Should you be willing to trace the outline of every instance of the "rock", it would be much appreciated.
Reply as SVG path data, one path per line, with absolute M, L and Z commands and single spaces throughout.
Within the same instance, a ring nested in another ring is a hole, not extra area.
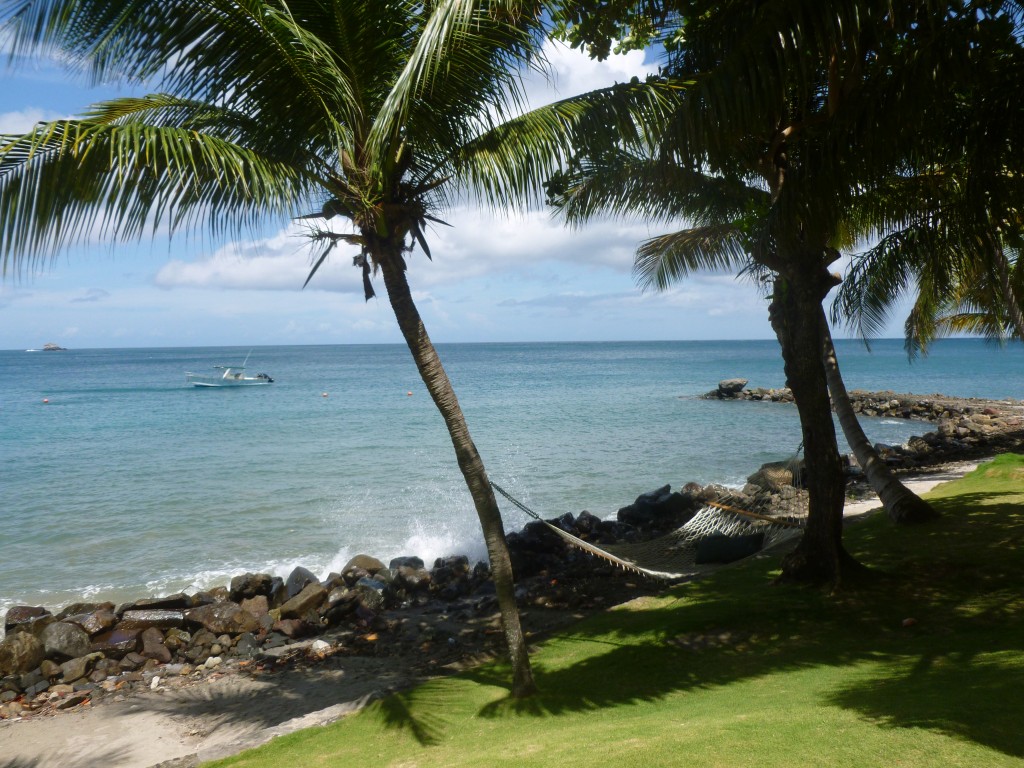
M 310 611 L 315 611 L 327 600 L 328 594 L 325 588 L 317 582 L 307 584 L 301 592 L 290 599 L 280 608 L 281 617 L 285 619 L 292 618 L 302 618 Z
M 330 651 L 332 646 L 327 642 L 318 638 L 312 642 L 309 647 L 309 652 L 318 656 L 324 656 Z
M 5 619 L 5 631 L 8 635 L 17 630 L 24 630 L 38 635 L 48 622 L 53 620 L 50 612 L 45 607 L 17 605 L 8 609 Z
M 141 643 L 140 638 L 141 630 L 123 630 L 116 628 L 107 632 L 102 633 L 92 638 L 92 642 L 90 647 L 92 651 L 99 652 L 110 658 L 119 659 L 130 652 L 139 650 Z
M 61 666 L 52 660 L 44 659 L 40 664 L 39 668 L 43 677 L 51 681 L 55 680 L 61 677 Z
M 221 665 L 222 661 L 223 661 L 221 657 L 217 656 L 212 656 L 207 658 L 203 665 L 207 670 L 213 669 Z
M 110 629 L 117 623 L 117 617 L 114 612 L 112 603 L 88 612 L 76 612 L 65 617 L 60 620 L 78 625 L 90 636 L 95 635 Z
M 745 379 L 735 378 L 723 380 L 718 383 L 718 390 L 719 397 L 726 398 L 735 398 L 746 386 L 749 381 Z
M 193 607 L 193 599 L 183 592 L 163 597 L 142 599 L 119 606 L 115 612 L 122 617 L 127 611 L 158 610 L 175 610 L 182 611 Z
M 90 673 L 98 661 L 104 658 L 103 654 L 97 652 L 69 660 L 60 665 L 61 671 L 61 677 L 64 683 L 72 683 L 85 677 Z
M 46 656 L 44 643 L 34 635 L 28 632 L 16 632 L 7 635 L 0 643 L 0 677 L 10 675 L 27 672 L 37 667 Z
M 73 693 L 58 704 L 56 708 L 59 710 L 66 710 L 89 701 L 91 697 L 89 693 L 80 692 L 78 693 Z
M 314 583 L 319 584 L 319 581 L 313 573 L 304 567 L 298 566 L 290 574 L 285 584 L 287 597 L 289 600 L 299 594 L 309 584 Z
M 257 653 L 260 647 L 260 643 L 252 633 L 247 632 L 240 635 L 235 646 L 235 653 L 239 656 L 246 658 L 251 658 Z
M 67 620 L 72 616 L 82 615 L 94 613 L 98 611 L 114 611 L 115 607 L 112 602 L 103 602 L 99 603 L 85 602 L 79 602 L 66 605 L 56 616 L 57 620 L 62 621 Z
M 55 622 L 44 629 L 41 637 L 47 657 L 53 658 L 62 661 L 85 655 L 90 652 L 90 637 L 82 628 L 75 624 L 67 622 Z
M 273 630 L 291 639 L 297 638 L 312 634 L 314 628 L 302 619 L 292 618 L 294 619 L 283 619 L 274 623 Z
M 421 566 L 417 568 L 409 565 L 402 565 L 397 568 L 395 582 L 398 587 L 412 593 L 428 590 L 432 580 L 430 572 Z
M 267 596 L 263 595 L 257 595 L 252 597 L 241 600 L 240 604 L 242 608 L 250 613 L 258 619 L 269 612 L 270 608 L 269 602 Z
M 228 602 L 210 604 L 186 611 L 185 617 L 187 621 L 203 626 L 207 630 L 215 634 L 240 634 L 244 632 L 255 632 L 259 626 L 259 622 L 253 614 L 234 603 Z
M 356 595 L 361 606 L 373 612 L 378 612 L 384 609 L 386 602 L 386 597 L 385 593 L 386 587 L 385 583 L 366 577 L 359 580 L 353 588 L 353 591 Z
M 403 556 L 401 557 L 393 558 L 390 562 L 388 567 L 393 570 L 397 570 L 403 567 L 414 569 L 423 569 L 425 565 L 424 561 L 421 558 L 413 556 Z
M 356 554 L 346 565 L 342 570 L 343 575 L 352 570 L 357 569 L 361 569 L 372 575 L 385 567 L 384 563 L 374 557 L 364 554 Z
M 260 596 L 267 598 L 273 593 L 274 583 L 273 577 L 268 574 L 260 574 L 246 573 L 231 579 L 229 592 L 231 600 L 238 603 Z
M 136 629 L 145 630 L 152 627 L 164 629 L 175 627 L 180 627 L 184 624 L 185 618 L 184 611 L 167 609 L 133 609 L 124 611 L 120 624 L 120 629 Z
M 141 637 L 143 645 L 143 649 L 140 655 L 145 658 L 149 659 L 153 659 L 163 664 L 169 663 L 172 659 L 172 654 L 170 650 L 164 643 L 164 637 L 162 632 L 156 627 L 149 627 L 143 631 Z

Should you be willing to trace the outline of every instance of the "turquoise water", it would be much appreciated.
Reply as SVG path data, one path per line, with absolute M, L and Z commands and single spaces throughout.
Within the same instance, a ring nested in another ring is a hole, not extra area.
M 457 552 L 483 558 L 475 515 L 445 429 L 403 346 L 255 347 L 247 370 L 271 374 L 273 386 L 238 389 L 196 389 L 185 386 L 183 373 L 241 361 L 249 350 L 224 348 L 72 350 L 58 353 L 0 351 L 0 515 L 0 612 L 13 602 L 58 605 L 88 596 L 111 600 L 220 584 L 244 570 L 286 574 L 297 563 L 326 575 L 360 551 L 387 559 L 405 553 L 427 559 Z M 791 455 L 800 440 L 796 412 L 790 405 L 697 400 L 722 378 L 745 377 L 752 387 L 784 385 L 778 345 L 771 341 L 440 345 L 440 351 L 491 477 L 547 517 L 586 509 L 604 518 L 651 487 L 692 481 L 738 484 L 761 463 Z M 1024 398 L 1024 348 L 1001 349 L 973 339 L 940 342 L 928 358 L 909 364 L 898 341 L 876 342 L 870 355 L 856 342 L 838 342 L 848 387 L 991 397 Z M 917 422 L 865 420 L 866 431 L 876 441 L 899 443 L 926 428 Z M 518 510 L 503 509 L 510 530 L 526 522 Z

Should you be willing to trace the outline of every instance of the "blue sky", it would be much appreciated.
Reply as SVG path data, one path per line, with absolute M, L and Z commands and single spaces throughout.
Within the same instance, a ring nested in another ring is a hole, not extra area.
M 379 280 L 377 299 L 363 302 L 360 273 L 343 254 L 323 266 L 306 289 L 301 290 L 311 262 L 298 229 L 273 227 L 249 240 L 212 244 L 199 237 L 164 238 L 125 245 L 98 244 L 73 249 L 33 272 L 9 270 L 0 286 L 0 349 L 32 348 L 50 342 L 77 348 L 114 347 L 364 343 L 398 343 L 402 341 Z M 544 212 L 488 212 L 462 206 L 445 217 L 453 228 L 438 228 L 430 234 L 433 262 L 417 251 L 410 261 L 409 282 L 434 342 L 713 339 L 772 338 L 765 301 L 753 286 L 728 275 L 697 275 L 665 293 L 640 293 L 630 272 L 637 242 L 663 231 L 635 221 L 601 221 L 571 232 Z M 118 94 L 114 87 L 92 87 L 45 61 L 33 61 L 5 71 L 0 96 L 0 133 L 23 133 L 36 122 L 73 115 L 89 104 Z M 548 54 L 557 74 L 553 85 L 538 81 L 531 85 L 531 102 L 538 104 L 644 74 L 654 67 L 637 52 L 598 63 L 563 47 L 552 47 Z M 899 323 L 884 335 L 900 336 Z

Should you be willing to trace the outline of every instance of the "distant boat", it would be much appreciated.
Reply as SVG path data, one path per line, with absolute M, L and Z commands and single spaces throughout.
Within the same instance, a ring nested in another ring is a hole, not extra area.
M 251 349 L 241 366 L 213 366 L 218 373 L 210 374 L 201 374 L 186 372 L 186 383 L 198 387 L 227 387 L 267 385 L 275 381 L 265 373 L 259 373 L 254 376 L 246 376 L 245 371 L 245 366 L 251 354 Z
M 210 374 L 203 374 L 186 372 L 186 383 L 198 387 L 227 387 L 267 385 L 275 381 L 265 373 L 259 373 L 254 376 L 246 376 L 244 367 L 226 366 L 214 366 L 216 373 Z

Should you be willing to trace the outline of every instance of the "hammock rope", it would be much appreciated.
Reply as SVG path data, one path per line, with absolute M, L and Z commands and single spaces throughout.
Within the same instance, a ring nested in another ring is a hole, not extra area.
M 698 541 L 711 536 L 733 537 L 761 533 L 765 534 L 761 551 L 799 536 L 804 527 L 794 520 L 769 516 L 717 501 L 708 501 L 681 527 L 662 537 L 643 542 L 597 546 L 549 522 L 498 485 L 491 482 L 492 488 L 527 515 L 544 525 L 572 546 L 627 570 L 660 579 L 677 579 L 695 575 L 716 568 L 720 568 L 722 564 L 696 563 Z

